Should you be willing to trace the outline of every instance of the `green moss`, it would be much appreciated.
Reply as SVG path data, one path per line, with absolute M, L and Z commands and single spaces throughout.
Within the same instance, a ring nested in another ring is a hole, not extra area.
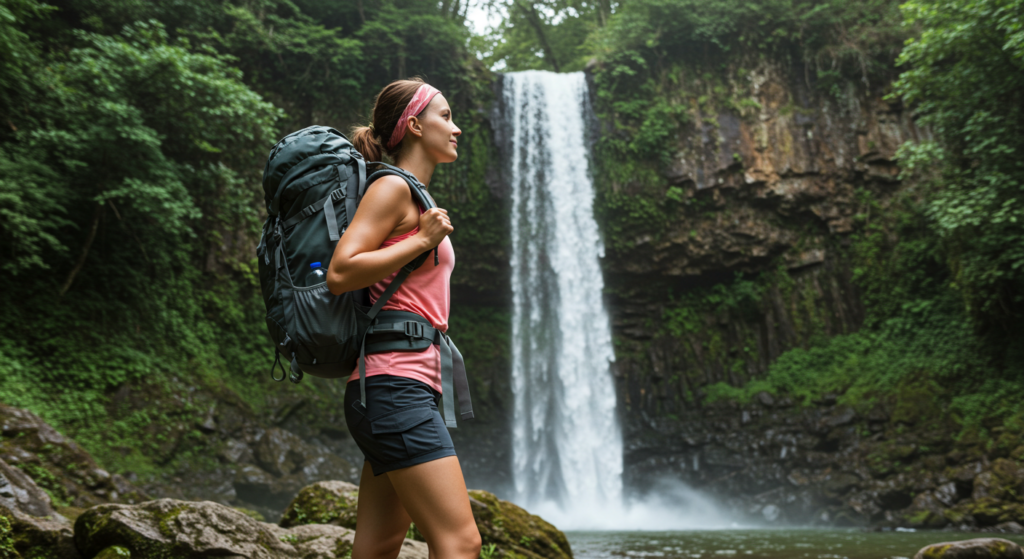
M 0 515 L 0 559 L 21 559 L 20 554 L 15 550 L 14 543 L 14 538 L 10 521 L 8 517 L 4 515 Z
M 232 507 L 233 509 L 246 515 L 260 522 L 266 522 L 265 518 L 260 512 L 253 510 L 241 507 Z
M 484 507 L 474 506 L 473 511 L 481 536 L 484 547 L 494 545 L 494 553 L 500 552 L 502 557 L 522 556 L 527 557 L 568 558 L 568 542 L 562 532 L 539 517 L 532 515 L 514 504 L 499 500 L 496 496 L 485 491 L 470 490 L 470 497 L 484 504 Z
M 120 546 L 112 546 L 103 550 L 92 559 L 130 559 L 132 553 L 127 549 Z
M 335 548 L 334 552 L 337 559 L 351 559 L 352 556 L 353 546 L 351 542 L 344 540 L 339 540 Z
M 281 526 L 288 527 L 305 524 L 334 524 L 355 530 L 358 498 L 358 491 L 353 491 L 348 493 L 338 494 L 319 484 L 315 484 L 304 488 L 299 492 L 282 515 Z
M 158 528 L 162 535 L 169 538 L 173 538 L 177 531 L 174 526 L 174 522 L 186 508 L 186 506 L 182 505 L 172 508 L 164 514 L 156 516 L 157 524 Z

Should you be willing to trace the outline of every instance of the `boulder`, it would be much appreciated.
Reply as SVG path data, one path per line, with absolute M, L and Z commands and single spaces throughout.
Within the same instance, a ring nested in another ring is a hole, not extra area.
M 950 523 L 945 514 L 945 509 L 942 503 L 932 491 L 926 491 L 915 496 L 910 507 L 905 512 L 904 517 L 911 526 L 923 528 L 937 528 L 942 527 Z
M 236 471 L 233 487 L 237 497 L 248 503 L 277 510 L 285 508 L 301 488 L 325 479 L 348 479 L 352 473 L 352 464 L 324 448 L 307 443 L 289 431 L 277 428 L 271 428 L 262 433 L 254 445 L 254 455 L 258 464 L 244 464 Z M 235 459 L 244 456 L 247 448 L 240 442 L 226 449 Z
M 119 546 L 112 546 L 105 549 L 95 556 L 93 559 L 130 559 L 131 555 L 129 550 Z
M 343 527 L 323 524 L 298 526 L 288 529 L 272 524 L 260 522 L 232 508 L 211 502 L 196 502 L 161 499 L 136 505 L 99 505 L 84 512 L 75 523 L 75 542 L 85 557 L 91 557 L 113 546 L 124 548 L 133 557 L 162 557 L 173 559 L 203 556 L 236 556 L 251 559 L 290 559 L 296 557 L 307 559 L 333 559 L 346 556 L 351 552 L 354 531 Z M 406 540 L 399 559 L 425 559 L 429 556 L 425 544 Z
M 339 481 L 323 481 L 303 488 L 287 507 L 280 522 L 281 526 L 286 528 L 306 524 L 332 524 L 352 529 L 356 529 L 356 516 L 358 496 L 358 487 L 350 483 Z
M 529 558 L 545 558 L 560 559 L 572 557 L 568 541 L 563 533 L 539 517 L 531 514 L 514 504 L 499 499 L 491 493 L 480 490 L 469 490 L 469 498 L 473 514 L 482 538 L 482 543 L 485 550 L 492 546 L 491 556 L 515 556 Z M 358 487 L 349 483 L 337 481 L 328 481 L 313 484 L 302 489 L 285 511 L 280 522 L 281 527 L 292 529 L 303 525 L 328 524 L 355 529 L 358 498 Z
M 1024 552 L 1019 545 L 1007 540 L 996 538 L 980 538 L 955 542 L 932 544 L 918 551 L 913 559 L 1024 559 Z
M 121 476 L 109 473 L 101 468 L 89 454 L 72 440 L 62 435 L 38 416 L 26 410 L 0 404 L 0 459 L 30 474 L 34 481 L 58 500 L 57 505 L 83 508 L 107 502 L 140 502 L 148 498 L 143 492 Z
M 483 547 L 487 550 L 491 545 L 495 556 L 519 556 L 531 558 L 572 559 L 572 552 L 565 534 L 538 516 L 532 515 L 525 510 L 509 502 L 499 499 L 491 493 L 481 490 L 469 490 L 472 511 L 481 535 Z
M 0 557 L 18 557 L 29 559 L 49 557 L 51 551 L 59 558 L 76 559 L 79 555 L 75 548 L 70 522 L 53 509 L 51 499 L 28 475 L 0 460 L 0 530 Z

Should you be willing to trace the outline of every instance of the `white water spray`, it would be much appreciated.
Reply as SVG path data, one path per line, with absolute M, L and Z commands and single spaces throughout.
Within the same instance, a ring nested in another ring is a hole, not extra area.
M 609 363 L 614 359 L 609 320 L 602 298 L 603 280 L 599 262 L 604 252 L 593 215 L 593 188 L 588 167 L 584 110 L 589 102 L 584 75 L 530 71 L 504 75 L 504 106 L 510 152 L 513 320 L 512 345 L 512 380 L 515 399 L 513 433 L 513 473 L 517 501 L 531 508 L 579 511 L 622 507 L 622 438 L 616 415 L 616 399 Z

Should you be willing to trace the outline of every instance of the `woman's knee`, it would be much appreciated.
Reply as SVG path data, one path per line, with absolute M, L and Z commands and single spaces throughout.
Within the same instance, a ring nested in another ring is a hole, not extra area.
M 466 557 L 471 557 L 475 558 L 479 556 L 482 546 L 482 539 L 475 522 L 470 526 L 465 527 L 458 536 L 459 547 Z
M 482 548 L 482 539 L 475 523 L 473 524 L 472 530 L 467 533 L 466 546 L 467 544 L 467 550 L 472 557 L 478 557 Z
M 445 557 L 470 558 L 475 559 L 479 556 L 482 546 L 482 542 L 480 534 L 475 523 L 468 526 L 438 534 L 427 534 L 427 542 L 436 557 Z

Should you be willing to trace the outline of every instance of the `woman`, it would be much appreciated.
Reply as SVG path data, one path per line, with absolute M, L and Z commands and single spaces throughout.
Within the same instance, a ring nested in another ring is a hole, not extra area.
M 361 477 L 353 559 L 396 558 L 412 521 L 427 540 L 431 558 L 477 558 L 482 543 L 472 514 L 459 462 L 437 407 L 441 389 L 438 347 L 433 345 L 423 352 L 394 352 L 366 355 L 366 409 L 359 404 L 358 371 L 350 377 L 345 400 L 346 424 L 366 458 Z M 369 287 L 372 302 L 382 294 L 401 267 L 428 250 L 439 249 L 437 266 L 432 258 L 412 273 L 389 300 L 383 309 L 414 312 L 428 319 L 438 330 L 446 331 L 449 308 L 449 278 L 454 265 L 454 253 L 448 236 L 453 230 L 446 210 L 436 208 L 423 212 L 414 202 L 408 185 L 401 177 L 390 175 L 375 181 L 365 194 L 350 225 L 336 247 L 327 276 L 327 285 L 334 294 Z M 448 102 L 437 90 L 417 79 L 395 81 L 377 94 L 371 126 L 354 129 L 352 143 L 367 161 L 380 161 L 384 152 L 428 187 L 436 165 L 456 161 L 460 129 L 454 124 Z M 436 417 L 399 433 L 374 433 L 369 424 L 376 417 L 428 403 Z

